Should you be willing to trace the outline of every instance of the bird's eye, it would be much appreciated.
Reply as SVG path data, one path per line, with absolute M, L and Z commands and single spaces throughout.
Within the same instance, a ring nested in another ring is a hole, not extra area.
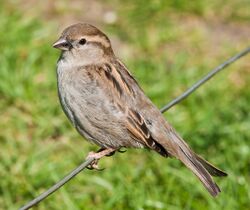
M 86 43 L 86 39 L 82 38 L 83 39 L 80 39 L 79 43 L 80 45 L 84 45 Z

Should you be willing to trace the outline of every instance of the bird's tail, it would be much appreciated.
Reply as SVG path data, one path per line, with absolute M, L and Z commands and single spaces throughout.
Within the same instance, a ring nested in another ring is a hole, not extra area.
M 169 136 L 172 143 L 173 144 L 174 144 L 176 149 L 173 155 L 184 163 L 200 180 L 204 186 L 209 192 L 211 195 L 215 197 L 220 191 L 220 189 L 217 185 L 213 180 L 211 176 L 227 176 L 227 174 L 214 166 L 193 152 L 185 142 L 178 135 L 175 131 L 171 132 L 170 131 L 170 136 Z

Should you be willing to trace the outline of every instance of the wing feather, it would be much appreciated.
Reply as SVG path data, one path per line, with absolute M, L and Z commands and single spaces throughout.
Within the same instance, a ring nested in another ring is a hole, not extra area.
M 161 155 L 166 157 L 169 156 L 167 151 L 166 151 L 164 147 L 163 147 L 156 141 L 154 139 L 150 133 L 150 132 L 143 118 L 139 113 L 134 110 L 130 109 L 128 112 L 127 121 L 128 123 L 126 124 L 127 128 L 127 129 L 131 135 L 132 138 L 138 141 L 142 144 L 160 153 Z

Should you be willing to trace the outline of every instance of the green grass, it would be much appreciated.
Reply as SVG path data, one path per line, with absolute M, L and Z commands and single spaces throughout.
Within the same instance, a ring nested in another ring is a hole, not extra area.
M 86 170 L 65 186 L 39 205 L 36 209 L 101 209 L 134 209 L 138 210 L 161 209 L 175 210 L 180 209 L 190 210 L 227 209 L 248 209 L 250 205 L 250 151 L 249 147 L 250 133 L 250 97 L 249 56 L 243 58 L 210 81 L 186 100 L 164 114 L 194 150 L 219 167 L 228 172 L 229 176 L 224 179 L 216 179 L 223 192 L 215 199 L 210 196 L 196 178 L 176 160 L 163 158 L 153 152 L 145 150 L 129 150 L 125 153 L 101 160 L 101 166 L 107 168 L 101 172 Z M 2 2 L 0 8 L 0 44 L 1 48 L 0 69 L 0 209 L 16 209 L 44 191 L 83 161 L 88 152 L 97 148 L 84 140 L 72 127 L 62 112 L 57 97 L 55 63 L 60 53 L 50 47 L 59 34 L 58 25 L 72 16 L 82 19 L 82 13 L 65 0 L 47 13 L 38 5 L 31 10 L 26 7 L 29 1 L 12 3 Z M 142 1 L 105 1 L 106 7 L 111 8 L 119 15 L 117 21 L 110 25 L 99 22 L 107 34 L 117 38 L 121 42 L 115 50 L 126 63 L 147 94 L 159 108 L 181 93 L 211 69 L 249 44 L 249 5 L 246 0 L 230 1 L 226 4 L 221 1 L 193 1 L 189 5 L 184 1 L 150 1 L 146 3 Z M 93 13 L 92 21 L 96 21 Z M 126 53 L 122 47 L 126 45 Z M 81 1 L 77 2 L 84 7 Z

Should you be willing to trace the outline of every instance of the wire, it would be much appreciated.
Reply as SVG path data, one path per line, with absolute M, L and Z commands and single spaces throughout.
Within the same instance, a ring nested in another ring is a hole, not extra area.
M 243 56 L 249 53 L 250 51 L 250 47 L 247 48 L 241 52 L 227 60 L 223 63 L 214 69 L 212 70 L 205 76 L 201 79 L 179 96 L 173 100 L 163 107 L 160 111 L 163 113 L 172 107 L 176 104 L 179 103 L 187 97 L 193 92 L 207 81 L 210 79 L 223 69 Z
M 26 210 L 32 207 L 37 204 L 41 201 L 43 200 L 51 194 L 57 190 L 73 178 L 90 164 L 96 159 L 93 158 L 89 158 L 75 169 L 67 175 L 61 180 L 55 184 L 50 188 L 46 191 L 44 192 L 40 195 L 24 206 L 19 209 L 20 210 Z

